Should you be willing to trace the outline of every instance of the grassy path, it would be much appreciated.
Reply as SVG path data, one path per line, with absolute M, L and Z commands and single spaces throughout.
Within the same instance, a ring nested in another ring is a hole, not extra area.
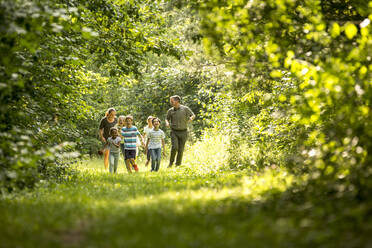
M 228 171 L 216 173 L 202 173 L 195 168 L 162 169 L 159 173 L 149 173 L 142 167 L 142 172 L 130 175 L 123 172 L 123 167 L 118 175 L 111 175 L 102 169 L 101 161 L 90 161 L 80 165 L 77 181 L 49 187 L 40 186 L 36 191 L 19 195 L 0 201 L 1 247 L 202 247 L 243 247 L 249 242 L 256 247 L 266 247 L 270 244 L 274 245 L 282 239 L 271 239 L 262 243 L 258 241 L 270 235 L 273 223 L 270 214 L 262 203 L 267 196 L 286 189 L 292 179 L 283 172 L 269 171 L 258 176 L 250 176 L 245 172 Z

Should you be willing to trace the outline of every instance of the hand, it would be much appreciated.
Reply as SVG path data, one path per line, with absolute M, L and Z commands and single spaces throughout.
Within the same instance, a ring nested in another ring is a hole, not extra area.
M 103 136 L 102 139 L 101 139 L 103 143 L 106 143 L 107 142 L 105 138 Z

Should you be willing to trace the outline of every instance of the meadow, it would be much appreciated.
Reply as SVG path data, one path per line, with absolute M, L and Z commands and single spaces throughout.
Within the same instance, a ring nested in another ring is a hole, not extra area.
M 102 159 L 85 160 L 76 165 L 76 173 L 70 181 L 59 184 L 40 182 L 36 190 L 9 195 L 0 201 L 0 236 L 2 241 L 0 247 L 209 247 L 243 246 L 248 241 L 260 238 L 271 225 L 270 217 L 266 215 L 262 202 L 269 196 L 268 192 L 282 192 L 291 184 L 292 178 L 283 170 L 271 170 L 258 174 L 251 174 L 246 171 L 233 171 L 221 166 L 208 166 L 201 163 L 214 159 L 218 163 L 223 164 L 223 156 L 218 157 L 222 148 L 223 142 L 218 143 L 213 137 L 214 150 L 208 153 L 199 149 L 211 148 L 208 142 L 198 142 L 186 152 L 185 162 L 182 167 L 166 169 L 167 160 L 163 159 L 161 170 L 157 173 L 149 172 L 149 167 L 144 166 L 143 155 L 139 156 L 140 173 L 128 174 L 121 159 L 118 172 L 114 175 L 108 173 L 103 167 Z
M 140 173 L 128 174 L 121 159 L 118 173 L 113 175 L 103 168 L 102 158 L 84 160 L 75 166 L 75 173 L 68 182 L 57 184 L 41 181 L 35 189 L 5 196 L 0 202 L 0 247 L 312 247 L 357 247 L 365 241 L 356 239 L 355 244 L 347 243 L 342 244 L 345 239 L 354 238 L 352 231 L 350 237 L 339 235 L 346 231 L 351 231 L 349 224 L 339 225 L 345 218 L 330 222 L 327 218 L 329 211 L 321 201 L 311 203 L 299 200 L 304 197 L 296 197 L 295 190 L 306 178 L 295 177 L 282 168 L 270 167 L 259 171 L 233 170 L 226 166 L 225 146 L 227 141 L 217 136 L 209 136 L 187 148 L 184 164 L 177 168 L 166 169 L 167 158 L 163 159 L 160 171 L 156 173 L 149 171 L 149 167 L 144 167 L 144 154 L 139 156 Z

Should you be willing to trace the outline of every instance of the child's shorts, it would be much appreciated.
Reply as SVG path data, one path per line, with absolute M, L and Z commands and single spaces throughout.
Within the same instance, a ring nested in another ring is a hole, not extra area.
M 126 159 L 135 159 L 136 157 L 136 150 L 129 150 L 125 149 L 124 157 L 126 161 Z

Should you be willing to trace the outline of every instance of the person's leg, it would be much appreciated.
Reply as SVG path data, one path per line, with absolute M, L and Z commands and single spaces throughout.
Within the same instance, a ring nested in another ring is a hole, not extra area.
M 155 171 L 156 165 L 156 158 L 155 149 L 149 149 L 149 151 L 151 158 L 151 171 Z
M 120 146 L 120 151 L 123 156 L 124 166 L 126 166 L 125 159 L 125 150 L 124 143 L 121 143 Z M 120 161 L 120 153 L 119 155 L 119 163 Z
M 182 162 L 183 154 L 185 146 L 185 145 L 187 138 L 187 131 L 183 131 L 179 132 L 177 136 L 178 136 L 178 150 L 176 162 L 176 166 L 180 166 Z
M 103 151 L 104 155 L 104 165 L 105 169 L 108 169 L 109 162 L 109 158 L 110 150 L 107 148 L 106 147 Z
M 129 154 L 130 162 L 135 171 L 138 172 L 139 170 L 137 165 L 135 161 L 136 157 L 136 150 L 129 150 Z
M 130 160 L 128 159 L 126 159 L 125 162 L 128 173 L 132 173 L 130 162 Z
M 131 150 L 130 152 L 130 156 L 131 162 L 133 169 L 137 172 L 139 171 L 138 167 L 136 163 L 136 150 Z
M 118 172 L 117 171 L 119 159 L 119 155 L 121 155 L 119 153 L 115 153 L 114 156 L 114 173 Z
M 147 153 L 147 157 L 146 155 L 147 159 L 147 162 L 146 160 L 145 166 L 149 166 L 148 165 L 150 161 L 150 156 L 151 156 L 148 148 Z
M 114 162 L 115 159 L 114 154 L 110 152 L 109 155 L 109 172 L 112 173 L 114 172 L 114 164 L 115 160 Z
M 169 165 L 168 167 L 172 167 L 175 159 L 176 154 L 179 148 L 178 147 L 179 142 L 178 139 L 177 135 L 175 131 L 171 131 L 171 151 Z
M 161 148 L 157 148 L 159 149 L 156 149 L 156 166 L 155 170 L 158 171 L 160 167 L 161 157 Z
M 124 152 L 125 156 L 124 154 L 125 158 L 125 162 L 128 173 L 132 173 L 130 162 L 129 153 L 128 151 L 130 150 L 125 150 Z

